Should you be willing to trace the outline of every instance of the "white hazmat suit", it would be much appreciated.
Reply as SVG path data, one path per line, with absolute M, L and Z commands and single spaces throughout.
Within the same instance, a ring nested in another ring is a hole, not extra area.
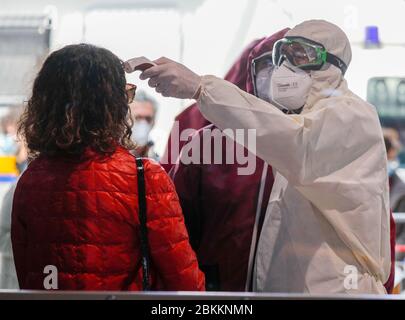
M 230 83 L 212 76 L 203 76 L 198 102 L 203 115 L 221 129 L 255 128 L 257 132 L 256 154 L 274 167 L 275 180 L 258 246 L 254 271 L 254 289 L 258 291 L 308 293 L 386 293 L 383 284 L 387 281 L 390 271 L 390 247 L 389 200 L 386 156 L 382 132 L 375 108 L 358 97 L 349 90 L 340 70 L 332 64 L 327 69 L 311 72 L 313 83 L 306 103 L 300 115 L 287 115 L 268 103 L 242 91 Z M 285 36 L 300 36 L 323 44 L 328 51 L 341 59 L 349 66 L 351 58 L 350 44 L 344 33 L 334 25 L 324 21 L 312 20 L 301 24 L 289 31 Z
M 301 114 L 285 114 L 276 107 L 241 90 L 233 84 L 213 76 L 200 77 L 184 66 L 164 57 L 154 61 L 157 65 L 141 73 L 141 79 L 150 79 L 148 83 L 164 96 L 183 98 L 196 98 L 202 114 L 220 129 L 257 129 L 256 145 L 242 143 L 274 168 L 275 180 L 259 240 L 255 262 L 253 284 L 255 291 L 321 294 L 344 293 L 385 293 L 384 283 L 388 280 L 391 266 L 390 251 L 390 216 L 386 152 L 381 128 L 375 108 L 350 91 L 340 69 L 328 63 L 319 71 L 310 71 L 312 84 Z M 350 44 L 344 32 L 334 25 L 325 21 L 311 20 L 297 26 L 288 32 L 285 36 L 299 36 L 322 44 L 328 52 L 336 56 L 349 66 L 351 58 Z

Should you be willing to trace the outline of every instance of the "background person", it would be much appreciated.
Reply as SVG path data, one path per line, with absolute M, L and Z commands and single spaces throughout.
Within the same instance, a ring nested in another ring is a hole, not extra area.
M 157 101 L 148 95 L 143 91 L 138 91 L 133 102 L 130 104 L 131 114 L 133 121 L 132 133 L 131 138 L 136 145 L 134 152 L 136 156 L 151 158 L 159 162 L 159 155 L 154 150 L 154 142 L 151 138 L 150 134 L 153 128 L 154 128 L 158 107 Z
M 27 163 L 27 154 L 25 146 L 21 141 L 16 138 L 18 120 L 22 112 L 22 108 L 18 106 L 12 106 L 6 115 L 2 117 L 0 121 L 1 125 L 0 138 L 0 289 L 18 289 L 18 284 L 16 272 L 14 264 L 10 234 L 11 228 L 11 212 L 13 196 L 18 176 L 26 167 Z
M 21 172 L 26 168 L 27 164 L 27 151 L 24 143 L 17 138 L 17 131 L 18 121 L 23 111 L 23 108 L 19 106 L 16 106 L 11 108 L 6 115 L 1 118 L 0 122 L 1 126 L 0 139 L 0 157 L 5 156 L 10 157 L 15 157 L 16 165 L 19 172 Z
M 405 212 L 405 180 L 404 169 L 400 167 L 400 163 L 398 156 L 402 148 L 399 137 L 399 134 L 397 130 L 393 128 L 383 128 L 384 137 L 387 154 L 388 164 L 388 170 L 390 190 L 390 205 L 393 212 L 401 213 Z M 396 225 L 396 240 L 397 244 L 396 253 L 396 257 L 398 261 L 403 261 L 405 257 L 405 226 L 402 222 Z

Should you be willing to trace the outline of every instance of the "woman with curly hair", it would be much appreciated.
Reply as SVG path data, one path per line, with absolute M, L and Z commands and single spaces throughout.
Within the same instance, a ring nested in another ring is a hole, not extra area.
M 64 290 L 142 290 L 145 282 L 141 245 L 136 161 L 129 151 L 134 147 L 130 141 L 131 127 L 128 100 L 134 96 L 134 86 L 126 84 L 125 73 L 120 60 L 108 50 L 86 44 L 67 46 L 53 53 L 47 58 L 35 80 L 31 97 L 19 125 L 19 131 L 29 148 L 30 164 L 18 182 L 14 196 L 12 215 L 12 244 L 19 284 L 21 289 L 43 289 L 49 266 L 57 267 L 57 288 Z M 152 290 L 204 290 L 204 278 L 198 267 L 195 254 L 190 247 L 178 198 L 172 183 L 160 165 L 148 159 L 143 159 L 146 190 L 147 243 L 150 258 L 149 281 Z

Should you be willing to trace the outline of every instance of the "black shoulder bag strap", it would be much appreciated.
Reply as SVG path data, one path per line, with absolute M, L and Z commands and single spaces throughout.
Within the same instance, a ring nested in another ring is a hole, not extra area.
M 149 274 L 150 262 L 148 241 L 147 226 L 147 210 L 146 199 L 145 182 L 144 167 L 142 158 L 137 157 L 136 160 L 137 175 L 138 185 L 138 198 L 139 210 L 140 232 L 140 239 L 142 258 L 141 262 L 142 268 L 143 278 L 142 283 L 144 292 L 150 290 L 150 278 Z

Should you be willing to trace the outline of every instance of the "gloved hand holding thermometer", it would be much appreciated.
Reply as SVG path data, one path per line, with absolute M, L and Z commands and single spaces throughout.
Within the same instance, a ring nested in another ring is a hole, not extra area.
M 124 68 L 126 73 L 131 73 L 136 71 L 140 71 L 142 72 L 151 67 L 156 66 L 156 64 L 145 57 L 143 56 L 139 57 L 133 58 L 124 62 Z
M 124 64 L 126 72 L 130 73 L 138 70 L 143 71 L 139 78 L 143 80 L 149 79 L 148 83 L 150 87 L 155 88 L 156 92 L 160 93 L 166 97 L 173 97 L 183 99 L 197 98 L 200 90 L 201 77 L 190 70 L 183 65 L 164 57 L 151 61 L 144 57 L 139 57 L 126 61 Z

